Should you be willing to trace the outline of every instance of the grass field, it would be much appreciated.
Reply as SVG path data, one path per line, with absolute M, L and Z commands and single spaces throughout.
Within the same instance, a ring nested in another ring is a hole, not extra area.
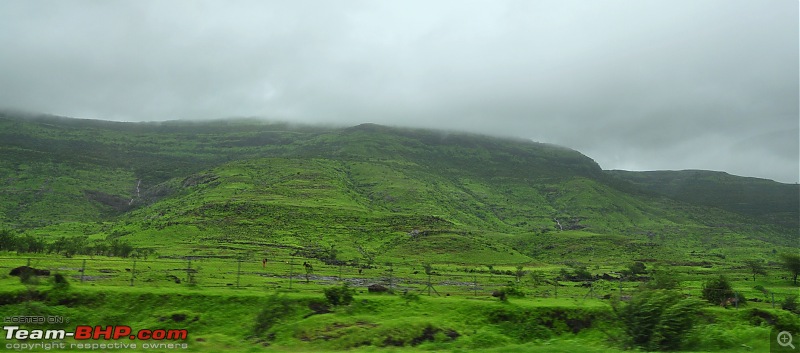
M 622 335 L 610 317 L 611 311 L 608 305 L 597 300 L 578 301 L 571 299 L 512 299 L 505 303 L 492 298 L 436 297 L 405 297 L 400 295 L 356 294 L 353 304 L 322 313 L 314 305 L 322 300 L 321 294 L 283 290 L 278 292 L 250 288 L 238 290 L 195 287 L 155 288 L 74 285 L 68 291 L 59 292 L 40 287 L 32 288 L 3 281 L 2 287 L 4 304 L 0 310 L 0 315 L 7 317 L 21 314 L 66 317 L 70 324 L 47 326 L 51 328 L 70 328 L 77 324 L 100 325 L 128 325 L 135 329 L 186 329 L 189 333 L 186 351 L 310 352 L 357 351 L 405 352 L 418 351 L 443 352 L 478 352 L 581 351 L 615 352 L 623 349 L 615 340 Z M 753 321 L 765 313 L 783 316 L 783 320 L 797 325 L 797 318 L 787 317 L 778 310 L 749 308 L 736 309 L 703 308 L 703 321 L 687 338 L 689 351 L 768 351 L 770 325 Z M 261 310 L 269 310 L 270 318 L 258 320 Z
M 70 323 L 45 327 L 71 329 L 78 325 L 127 325 L 134 329 L 187 329 L 190 338 L 177 342 L 188 351 L 313 352 L 355 351 L 360 352 L 525 352 L 580 351 L 615 352 L 624 350 L 621 330 L 615 322 L 612 306 L 622 296 L 636 295 L 642 282 L 595 280 L 591 287 L 580 286 L 583 282 L 557 281 L 558 285 L 536 284 L 529 272 L 540 271 L 548 280 L 554 280 L 562 266 L 528 266 L 517 287 L 525 297 L 510 297 L 506 303 L 490 295 L 516 281 L 516 267 L 504 266 L 478 267 L 459 264 L 434 264 L 435 274 L 430 277 L 435 292 L 428 296 L 426 276 L 421 268 L 404 264 L 382 265 L 359 272 L 350 266 L 326 266 L 316 262 L 308 281 L 300 261 L 292 268 L 293 258 L 270 260 L 265 268 L 261 262 L 213 258 L 187 260 L 167 259 L 137 260 L 133 270 L 133 259 L 101 258 L 73 258 L 8 256 L 0 259 L 3 273 L 21 263 L 67 276 L 70 288 L 58 290 L 46 276 L 24 285 L 16 276 L 0 275 L 1 316 L 48 316 L 68 318 Z M 700 297 L 701 282 L 723 273 L 734 279 L 734 289 L 751 299 L 763 300 L 725 309 L 707 303 L 693 331 L 687 336 L 683 351 L 707 351 L 724 352 L 769 350 L 769 331 L 776 326 L 800 328 L 798 316 L 779 309 L 781 300 L 799 290 L 780 278 L 779 272 L 745 281 L 749 274 L 741 270 L 720 270 L 689 267 L 672 267 L 669 271 L 683 273 L 679 291 L 688 297 Z M 326 308 L 322 289 L 337 287 L 346 281 L 355 289 L 355 299 L 351 305 Z M 365 286 L 377 283 L 396 288 L 395 294 L 370 294 Z M 753 288 L 759 284 L 777 296 L 778 306 L 774 310 L 770 296 Z M 67 339 L 66 344 L 87 343 Z M 141 349 L 149 341 L 136 341 Z M 174 351 L 164 347 L 146 350 Z M 4 345 L 21 341 L 3 340 Z

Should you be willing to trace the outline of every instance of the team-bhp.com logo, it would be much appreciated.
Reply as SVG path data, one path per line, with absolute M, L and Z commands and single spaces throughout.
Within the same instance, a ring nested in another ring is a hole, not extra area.
M 185 343 L 163 343 L 167 341 L 185 341 L 189 335 L 186 329 L 158 329 L 152 330 L 144 329 L 135 331 L 129 326 L 98 326 L 78 325 L 73 332 L 60 329 L 53 329 L 45 330 L 35 329 L 31 330 L 20 328 L 20 326 L 3 326 L 6 340 L 18 340 L 25 341 L 25 347 L 19 347 L 28 349 L 43 348 L 42 343 L 29 343 L 33 340 L 63 340 L 70 337 L 76 341 L 117 340 L 136 341 L 157 341 L 141 344 L 142 348 L 187 348 Z M 92 348 L 96 346 L 100 348 L 113 348 L 111 347 L 101 347 L 99 342 L 78 342 L 69 344 L 61 343 L 59 347 L 51 347 L 55 348 Z M 133 343 L 127 343 L 123 348 L 137 348 Z M 176 347 L 165 347 L 167 345 Z M 12 346 L 7 348 L 17 348 Z

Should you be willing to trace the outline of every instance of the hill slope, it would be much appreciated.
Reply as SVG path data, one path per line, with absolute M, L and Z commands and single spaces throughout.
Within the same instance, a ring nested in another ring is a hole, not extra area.
M 253 120 L 153 123 L 117 123 L 48 117 L 19 117 L 7 113 L 0 116 L 0 195 L 0 216 L 3 226 L 45 235 L 88 235 L 92 237 L 122 237 L 142 246 L 157 247 L 161 253 L 202 253 L 284 251 L 335 254 L 341 259 L 353 259 L 371 252 L 394 258 L 483 263 L 509 263 L 593 256 L 596 248 L 611 258 L 658 256 L 666 258 L 692 250 L 711 251 L 725 243 L 732 254 L 757 246 L 766 249 L 795 245 L 797 209 L 789 202 L 769 201 L 769 193 L 745 193 L 736 198 L 717 197 L 733 186 L 710 182 L 716 192 L 700 198 L 665 192 L 655 186 L 664 181 L 647 174 L 602 171 L 594 161 L 576 151 L 546 144 L 468 134 L 393 128 L 369 124 L 348 128 L 325 128 L 266 123 Z M 744 198 L 758 207 L 741 207 Z
M 800 218 L 796 216 L 800 213 L 800 187 L 796 184 L 785 184 L 764 179 L 735 176 L 726 173 L 696 170 L 636 172 L 613 170 L 605 173 L 623 179 L 652 192 L 677 200 L 705 206 L 715 207 L 747 216 L 756 216 L 768 222 L 775 222 L 790 229 L 800 229 Z

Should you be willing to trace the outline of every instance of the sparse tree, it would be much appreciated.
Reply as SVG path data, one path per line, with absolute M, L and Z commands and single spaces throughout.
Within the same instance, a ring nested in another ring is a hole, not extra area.
M 310 280 L 310 276 L 313 274 L 313 267 L 310 263 L 306 262 L 305 261 L 303 265 L 305 270 L 305 276 L 306 282 L 307 284 Z
M 376 255 L 374 251 L 370 251 L 366 249 L 360 245 L 358 245 L 357 248 L 358 251 L 361 255 L 361 261 L 365 263 L 367 268 L 371 268 L 375 260 Z
M 646 269 L 646 265 L 642 262 L 638 261 L 634 263 L 629 265 L 627 269 L 621 271 L 622 276 L 628 278 L 634 278 L 641 274 L 647 273 Z
M 752 274 L 754 282 L 756 278 L 756 275 L 762 275 L 766 276 L 767 274 L 766 270 L 764 266 L 764 261 L 761 259 L 752 259 L 744 261 L 745 265 L 749 270 Z
M 328 264 L 337 263 L 339 251 L 336 248 L 335 244 L 331 244 L 326 250 L 325 248 L 325 252 L 323 260 Z
M 793 280 L 793 284 L 797 285 L 798 274 L 800 274 L 800 255 L 794 254 L 785 253 L 780 255 L 782 263 L 782 267 L 791 273 Z
M 520 282 L 523 276 L 527 273 L 522 265 L 518 265 L 515 272 L 516 282 Z
M 45 251 L 46 245 L 42 239 L 29 234 L 25 234 L 17 237 L 15 250 L 19 253 L 41 253 Z
M 544 273 L 543 273 L 539 271 L 531 271 L 529 275 L 531 279 L 531 281 L 534 287 L 538 286 L 538 285 L 546 283 L 546 279 Z

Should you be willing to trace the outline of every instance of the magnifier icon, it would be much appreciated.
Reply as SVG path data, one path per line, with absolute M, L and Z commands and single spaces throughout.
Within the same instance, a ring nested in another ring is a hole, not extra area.
M 794 351 L 795 347 L 792 343 L 793 338 L 790 332 L 786 331 L 781 331 L 777 336 L 777 342 L 780 346 L 785 347 L 791 347 Z

